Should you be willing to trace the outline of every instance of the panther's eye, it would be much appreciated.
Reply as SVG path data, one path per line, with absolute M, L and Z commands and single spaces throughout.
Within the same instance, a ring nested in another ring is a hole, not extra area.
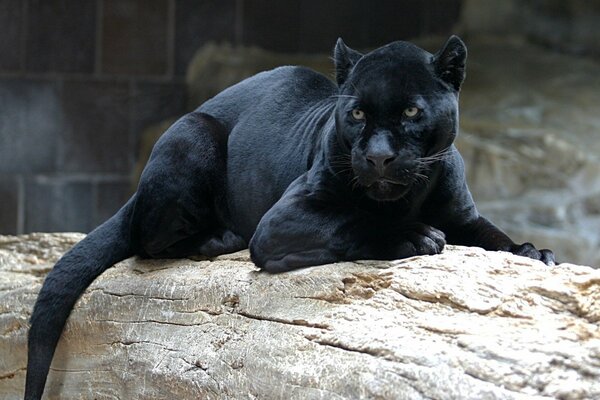
M 406 108 L 403 112 L 403 115 L 408 118 L 413 118 L 417 117 L 420 113 L 421 111 L 419 108 L 415 107 L 408 107 L 410 108 Z
M 352 117 L 356 120 L 361 121 L 365 119 L 365 112 L 359 109 L 353 109 L 352 112 Z

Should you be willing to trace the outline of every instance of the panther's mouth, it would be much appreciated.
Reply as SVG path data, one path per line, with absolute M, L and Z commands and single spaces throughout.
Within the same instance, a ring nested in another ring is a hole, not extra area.
M 365 190 L 367 196 L 376 201 L 395 201 L 405 196 L 411 189 L 415 180 L 413 172 L 409 169 L 398 171 L 394 168 L 389 171 L 376 171 L 372 168 L 365 168 L 365 163 L 354 161 L 352 166 L 354 174 L 353 182 Z
M 409 192 L 411 186 L 409 182 L 403 182 L 388 178 L 381 177 L 375 180 L 366 186 L 367 195 L 373 199 L 379 201 L 391 201 L 399 199 Z
M 372 182 L 372 183 L 367 186 L 369 187 L 375 185 L 380 185 L 389 184 L 394 185 L 407 186 L 409 182 L 403 182 L 395 180 L 390 178 L 384 177 L 380 177 Z

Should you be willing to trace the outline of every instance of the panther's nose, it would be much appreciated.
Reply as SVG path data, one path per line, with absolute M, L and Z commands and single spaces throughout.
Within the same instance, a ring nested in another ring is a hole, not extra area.
M 374 167 L 381 173 L 385 167 L 393 161 L 396 157 L 396 155 L 390 152 L 370 152 L 365 155 L 367 161 L 370 165 Z
M 366 162 L 376 169 L 380 175 L 383 175 L 385 167 L 397 158 L 397 154 L 394 150 L 392 144 L 392 135 L 389 130 L 381 129 L 376 129 L 375 133 L 368 140 L 365 153 Z

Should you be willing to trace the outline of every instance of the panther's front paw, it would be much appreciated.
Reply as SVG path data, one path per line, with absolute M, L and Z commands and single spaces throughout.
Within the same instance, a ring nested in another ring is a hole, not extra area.
M 401 252 L 404 253 L 402 257 L 407 257 L 419 255 L 432 255 L 441 253 L 446 243 L 445 234 L 441 231 L 431 226 L 419 223 L 414 225 L 405 235 L 406 242 L 401 247 Z
M 547 265 L 552 266 L 556 264 L 554 253 L 550 250 L 546 249 L 537 250 L 533 244 L 527 242 L 520 245 L 514 245 L 507 249 L 510 252 L 514 254 L 527 257 L 544 262 Z

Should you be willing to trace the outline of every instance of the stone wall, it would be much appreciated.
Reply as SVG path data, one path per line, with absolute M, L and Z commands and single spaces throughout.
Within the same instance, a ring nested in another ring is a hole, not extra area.
M 339 35 L 358 47 L 373 46 L 397 39 L 405 39 L 429 33 L 449 32 L 458 19 L 460 0 L 446 0 L 441 9 L 437 0 L 420 1 L 417 8 L 413 0 L 377 0 L 366 5 L 360 0 L 343 1 L 321 0 L 268 1 L 264 0 L 0 0 L 0 233 L 19 233 L 35 231 L 88 231 L 111 215 L 131 193 L 131 176 L 140 143 L 139 133 L 149 124 L 180 115 L 189 109 L 183 80 L 188 64 L 196 50 L 209 41 L 258 46 L 275 51 L 297 52 L 316 51 L 329 53 Z

